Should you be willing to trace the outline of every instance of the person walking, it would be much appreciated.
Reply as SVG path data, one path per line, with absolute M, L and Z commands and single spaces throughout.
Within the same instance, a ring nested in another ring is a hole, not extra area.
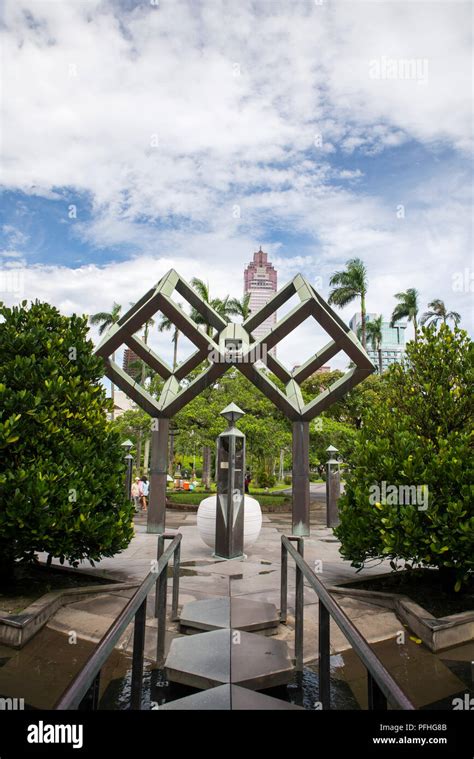
M 251 470 L 247 469 L 245 477 L 244 482 L 245 493 L 249 493 L 249 489 L 250 483 L 252 478 L 251 477 L 250 471 Z
M 131 487 L 131 496 L 133 500 L 135 509 L 135 513 L 138 513 L 139 509 L 140 500 L 139 477 L 136 477 Z
M 141 507 L 144 512 L 146 512 L 148 503 L 149 488 L 149 484 L 147 476 L 143 475 L 140 482 L 140 495 Z

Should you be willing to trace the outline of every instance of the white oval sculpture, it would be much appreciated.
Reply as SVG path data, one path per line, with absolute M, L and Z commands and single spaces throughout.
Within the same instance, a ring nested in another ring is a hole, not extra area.
M 212 495 L 202 500 L 197 511 L 197 525 L 200 536 L 204 543 L 214 550 L 215 546 L 216 512 L 216 505 L 217 495 Z M 262 525 L 262 515 L 260 506 L 257 500 L 245 494 L 244 517 L 244 548 L 248 547 L 256 541 L 260 533 Z

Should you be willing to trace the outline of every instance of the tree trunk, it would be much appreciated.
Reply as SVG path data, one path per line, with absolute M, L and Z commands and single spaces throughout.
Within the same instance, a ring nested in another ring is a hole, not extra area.
M 174 342 L 173 361 L 173 372 L 175 371 L 178 363 L 177 355 L 178 347 L 179 332 L 180 331 L 176 330 L 174 335 L 173 344 Z
M 210 489 L 211 485 L 211 451 L 209 446 L 203 446 L 203 475 L 202 482 L 203 480 L 203 485 L 206 489 Z
M 149 470 L 150 450 L 150 438 L 148 437 L 145 441 L 143 469 L 144 473 L 148 475 Z
M 417 318 L 415 314 L 413 317 L 414 335 L 414 340 L 416 344 L 418 338 L 417 333 L 418 326 L 417 322 Z
M 366 349 L 366 311 L 365 296 L 363 293 L 361 296 L 361 332 L 362 344 L 365 351 Z
M 141 461 L 142 439 L 142 431 L 140 430 L 139 429 L 137 437 L 136 454 L 136 460 L 135 465 L 137 473 L 137 475 L 140 475 L 141 465 Z
M 379 370 L 379 374 L 382 375 L 383 369 L 382 350 L 380 346 L 378 349 Z
M 111 380 L 111 395 L 112 405 L 111 420 L 113 421 L 115 418 L 115 412 L 114 408 L 115 404 L 115 389 L 114 384 Z M 115 362 L 115 350 L 112 355 L 112 361 Z

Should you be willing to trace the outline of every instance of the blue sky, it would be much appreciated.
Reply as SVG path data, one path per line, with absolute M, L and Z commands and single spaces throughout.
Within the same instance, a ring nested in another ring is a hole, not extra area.
M 173 265 L 184 277 L 203 276 L 217 295 L 241 295 L 244 266 L 261 243 L 279 270 L 280 285 L 301 270 L 327 295 L 330 274 L 352 256 L 361 256 L 370 271 L 368 310 L 390 316 L 395 292 L 414 286 L 420 291 L 421 310 L 436 296 L 463 315 L 463 325 L 472 332 L 472 115 L 470 109 L 471 6 L 463 2 L 284 2 L 215 0 L 200 5 L 187 0 L 140 2 L 6 0 L 3 30 L 5 95 L 0 267 L 22 269 L 22 290 L 0 292 L 5 302 L 40 296 L 67 312 L 108 310 L 114 300 L 127 306 Z M 310 327 L 295 338 L 295 345 L 306 346 L 313 336 Z M 457 274 L 468 269 L 465 288 L 452 287 Z M 374 60 L 381 72 L 388 60 L 392 74 L 373 77 Z M 341 313 L 347 320 L 356 309 L 356 303 Z

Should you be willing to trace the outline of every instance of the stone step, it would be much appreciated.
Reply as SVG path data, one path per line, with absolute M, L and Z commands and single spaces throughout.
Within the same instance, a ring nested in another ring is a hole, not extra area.
M 168 680 L 201 689 L 206 689 L 225 684 L 237 684 L 253 690 L 258 690 L 287 684 L 293 677 L 293 665 L 285 642 L 260 635 L 232 629 L 221 629 L 185 637 L 173 639 L 165 664 Z
M 249 689 L 234 685 L 227 684 L 205 690 L 193 695 L 178 699 L 159 707 L 160 710 L 269 710 L 304 710 L 304 708 L 282 700 L 255 692 Z
M 271 603 L 267 603 L 250 600 L 240 597 L 214 598 L 189 602 L 184 605 L 180 617 L 180 632 L 192 629 L 207 631 L 226 628 L 231 628 L 248 632 L 267 629 L 274 630 L 280 625 L 279 614 L 275 605 Z

